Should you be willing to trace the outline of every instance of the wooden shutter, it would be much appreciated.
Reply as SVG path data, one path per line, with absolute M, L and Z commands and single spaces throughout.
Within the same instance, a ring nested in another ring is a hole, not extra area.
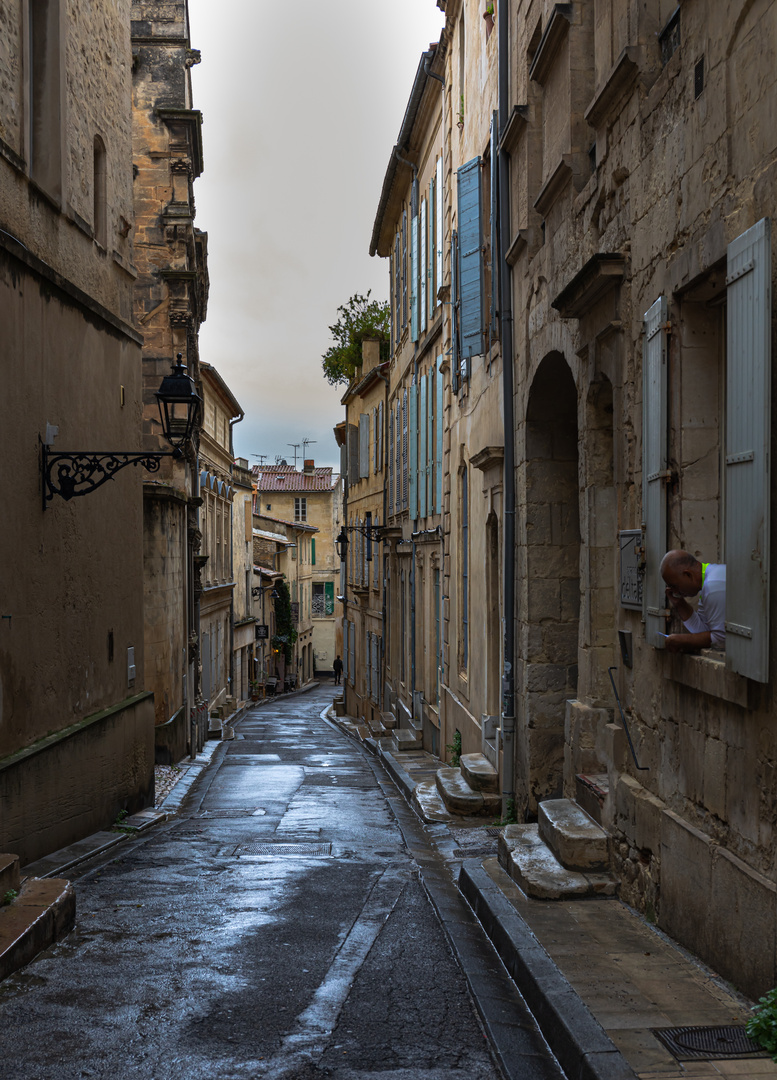
M 402 433 L 401 410 L 400 403 L 398 399 L 396 409 L 396 448 L 395 452 L 396 466 L 396 489 L 395 512 L 398 513 L 402 510 Z
M 373 474 L 377 474 L 378 470 L 378 435 L 377 412 L 377 408 L 373 406 L 372 413 L 373 443 Z
M 419 271 L 419 332 L 425 331 L 427 327 L 427 254 L 428 247 L 427 224 L 427 200 L 423 199 L 420 206 L 419 223 L 420 236 Z
M 365 637 L 365 688 L 367 697 L 371 697 L 371 633 L 366 630 Z
M 437 160 L 435 185 L 436 205 L 436 226 L 435 230 L 436 248 L 436 289 L 441 288 L 443 280 L 443 187 L 442 156 Z
M 373 554 L 373 561 L 374 565 L 373 574 L 373 581 L 375 589 L 379 587 L 381 559 L 380 554 L 380 548 L 376 542 Z M 374 523 L 378 528 L 380 524 L 380 516 L 376 514 Z
M 418 250 L 418 215 L 412 215 L 410 225 L 410 249 L 411 253 L 410 260 L 411 264 L 410 275 L 410 307 L 411 329 L 411 340 L 417 343 L 419 336 L 419 290 L 418 271 L 419 267 Z
M 460 354 L 463 359 L 484 353 L 484 327 L 483 323 L 484 297 L 481 162 L 479 157 L 469 161 L 458 169 L 458 235 L 459 257 Z
M 660 297 L 645 314 L 643 361 L 643 515 L 645 527 L 646 568 L 643 595 L 646 624 L 646 639 L 649 644 L 663 649 L 663 639 L 656 637 L 657 632 L 664 633 L 666 629 L 665 612 L 666 608 L 665 585 L 659 571 L 660 563 L 666 551 L 667 535 L 667 502 L 666 489 L 667 467 L 667 302 L 665 297 Z
M 371 643 L 372 647 L 371 667 L 372 671 L 372 697 L 376 702 L 378 698 L 379 664 L 378 643 L 379 640 L 377 634 L 373 634 Z
M 315 566 L 316 562 L 316 557 L 315 538 L 311 538 L 311 565 Z
M 425 518 L 427 511 L 426 488 L 427 441 L 427 382 L 425 374 L 420 376 L 418 421 L 419 425 L 418 436 L 418 502 L 419 516 Z
M 725 528 L 726 596 L 726 664 L 731 670 L 759 682 L 768 682 L 769 665 L 770 422 L 771 404 L 771 321 L 772 317 L 770 219 L 762 219 L 728 245 L 727 275 L 726 440 Z
M 377 473 L 384 468 L 385 461 L 384 444 L 384 406 L 383 401 L 379 402 L 377 419 L 378 421 L 378 461 L 376 471 Z
M 407 310 L 408 306 L 407 287 L 407 210 L 405 209 L 402 216 L 402 228 L 401 232 L 402 244 L 401 269 L 402 309 L 402 328 L 404 329 L 407 324 Z
M 359 421 L 359 478 L 364 478 L 369 476 L 369 414 L 360 414 Z
M 429 307 L 430 321 L 434 314 L 437 306 L 435 273 L 436 261 L 436 222 L 435 175 L 429 181 L 428 206 L 428 244 L 427 271 L 429 298 Z
M 392 407 L 389 416 L 389 428 L 388 439 L 389 443 L 388 454 L 388 511 L 391 515 L 393 511 L 394 494 L 394 411 Z
M 435 466 L 436 470 L 435 483 L 435 510 L 438 514 L 442 513 L 443 463 L 444 402 L 443 391 L 443 373 L 441 369 L 444 357 L 440 355 L 437 359 L 437 399 L 436 404 L 437 420 Z
M 418 463 L 418 411 L 417 407 L 418 391 L 418 386 L 414 384 L 410 386 L 409 397 L 409 422 L 408 427 L 409 449 L 409 515 L 412 521 L 418 516 L 418 487 L 417 483 L 418 477 L 417 473 Z
M 348 424 L 348 480 L 349 486 L 356 484 L 359 479 L 359 441 L 360 435 L 359 428 L 353 424 Z
M 330 616 L 334 614 L 334 582 L 324 582 L 324 614 Z
M 401 268 L 401 240 L 400 231 L 398 231 L 395 240 L 394 265 L 394 296 L 395 318 L 395 340 L 394 344 L 396 349 L 401 332 L 402 319 L 401 314 L 401 304 L 402 300 L 401 291 L 401 283 L 402 279 Z
M 408 503 L 408 393 L 406 388 L 403 392 L 402 407 L 402 508 L 406 510 Z
M 451 331 L 452 340 L 451 373 L 452 390 L 455 395 L 458 391 L 459 385 L 460 353 L 460 336 L 459 332 L 460 310 L 458 254 L 458 232 L 453 229 L 451 240 Z
M 500 268 L 499 255 L 498 222 L 498 113 L 495 109 L 492 114 L 490 145 L 490 253 L 491 275 L 491 298 L 490 331 L 492 339 L 497 336 L 497 323 L 499 300 L 498 285 Z
M 434 402 L 436 370 L 433 363 L 427 375 L 427 383 L 428 387 L 427 394 L 426 449 L 425 478 L 427 509 L 427 514 L 431 515 L 434 511 L 433 474 L 434 432 L 434 412 L 433 408 Z

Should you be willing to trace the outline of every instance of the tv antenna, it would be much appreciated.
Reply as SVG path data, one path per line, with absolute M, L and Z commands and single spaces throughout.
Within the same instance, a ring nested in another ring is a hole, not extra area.
M 252 456 L 258 460 L 260 467 L 264 465 L 268 455 L 264 454 L 253 454 Z
M 294 450 L 294 466 L 296 469 L 297 459 L 297 451 L 301 444 L 288 443 L 287 445 L 291 446 Z
M 308 445 L 316 444 L 316 440 L 313 440 L 305 438 L 302 440 L 303 452 L 303 461 L 307 454 L 307 449 Z

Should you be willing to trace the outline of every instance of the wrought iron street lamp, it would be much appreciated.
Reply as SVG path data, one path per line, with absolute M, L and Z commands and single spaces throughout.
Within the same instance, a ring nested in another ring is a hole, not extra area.
M 365 515 L 365 525 L 347 525 L 343 524 L 335 542 L 336 549 L 341 561 L 345 560 L 347 556 L 348 541 L 348 532 L 357 532 L 367 538 L 367 548 L 366 557 L 369 562 L 372 558 L 372 543 L 380 543 L 384 538 L 384 527 L 371 524 L 371 511 Z
M 164 437 L 174 449 L 170 451 L 52 453 L 45 442 L 42 449 L 42 479 L 43 507 L 57 495 L 67 500 L 91 493 L 128 465 L 140 465 L 150 472 L 157 472 L 164 457 L 182 458 L 186 444 L 192 437 L 199 418 L 202 401 L 179 353 L 170 374 L 165 376 L 156 395 Z

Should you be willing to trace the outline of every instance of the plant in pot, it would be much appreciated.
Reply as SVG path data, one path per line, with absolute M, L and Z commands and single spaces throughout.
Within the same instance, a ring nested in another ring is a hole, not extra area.
M 487 34 L 489 36 L 494 26 L 494 3 L 490 0 L 486 5 L 486 9 L 482 16 L 486 22 L 487 30 Z
M 457 115 L 457 126 L 461 132 L 464 126 L 464 96 L 462 91 L 460 98 L 460 108 Z
M 258 680 L 254 679 L 250 680 L 251 700 L 258 700 L 260 696 L 260 684 Z

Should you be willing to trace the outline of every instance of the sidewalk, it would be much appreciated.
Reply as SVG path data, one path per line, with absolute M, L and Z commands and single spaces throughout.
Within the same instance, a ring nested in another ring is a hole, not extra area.
M 500 866 L 495 856 L 470 858 L 462 841 L 463 829 L 448 822 L 438 824 L 429 837 L 458 879 L 459 890 L 470 905 L 535 1016 L 548 1043 L 569 1076 L 603 1080 L 718 1080 L 722 1077 L 755 1080 L 777 1080 L 777 1065 L 767 1055 L 713 1059 L 677 1060 L 651 1029 L 744 1026 L 752 1005 L 706 967 L 617 899 L 548 901 L 529 899 Z M 388 754 L 375 745 L 377 757 L 414 810 L 413 791 L 418 783 L 431 778 L 444 763 L 425 751 Z M 333 718 L 348 734 L 357 734 L 352 717 Z M 462 818 L 456 824 L 474 826 L 475 820 Z

